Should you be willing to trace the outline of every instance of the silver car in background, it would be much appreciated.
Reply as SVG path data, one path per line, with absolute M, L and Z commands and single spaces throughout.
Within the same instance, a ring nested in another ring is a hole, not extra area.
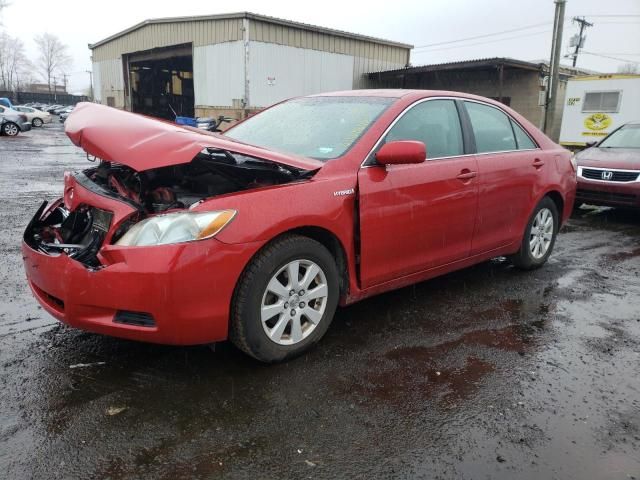
M 4 106 L 0 106 L 0 134 L 8 136 L 15 136 L 19 133 L 31 130 L 31 124 L 26 115 L 17 111 Z

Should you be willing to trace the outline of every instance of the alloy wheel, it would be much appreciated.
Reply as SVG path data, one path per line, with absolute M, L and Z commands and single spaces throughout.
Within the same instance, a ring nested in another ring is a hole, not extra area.
M 294 345 L 306 339 L 313 331 L 322 319 L 327 306 L 328 296 L 329 291 L 325 274 L 318 264 L 310 260 L 298 259 L 290 262 L 279 269 L 272 277 L 268 283 L 262 298 L 260 313 L 262 325 L 267 336 L 274 342 L 280 345 Z
M 4 131 L 6 135 L 11 136 L 16 136 L 19 132 L 18 126 L 12 123 L 8 123 L 10 124 L 5 124 Z
M 535 259 L 541 259 L 547 252 L 552 242 L 554 230 L 554 219 L 551 210 L 547 208 L 542 208 L 536 215 L 532 224 L 530 233 L 529 246 L 531 254 Z

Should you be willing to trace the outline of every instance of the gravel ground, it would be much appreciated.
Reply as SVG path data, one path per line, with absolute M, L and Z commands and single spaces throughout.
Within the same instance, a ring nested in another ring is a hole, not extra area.
M 6 479 L 68 479 L 294 478 L 627 479 L 640 477 L 640 213 L 583 207 L 563 229 L 548 265 L 534 272 L 519 272 L 504 261 L 496 260 L 340 309 L 330 331 L 317 348 L 304 357 L 282 365 L 264 367 L 229 346 L 177 348 L 141 344 L 84 333 L 58 324 L 35 303 L 25 282 L 20 252 L 21 232 L 41 201 L 61 195 L 63 170 L 85 167 L 85 155 L 67 140 L 57 123 L 14 138 L 0 137 L 0 252 L 3 258 L 0 279 L 0 468 Z

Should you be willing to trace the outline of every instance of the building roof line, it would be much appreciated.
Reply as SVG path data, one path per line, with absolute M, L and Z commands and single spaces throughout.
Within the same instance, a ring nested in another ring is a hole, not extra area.
M 219 20 L 232 19 L 251 19 L 285 26 L 358 40 L 398 47 L 412 49 L 413 45 L 379 38 L 365 35 L 357 34 L 335 29 L 308 24 L 249 12 L 232 13 L 197 16 L 184 16 L 148 19 L 141 22 L 92 44 L 88 46 L 92 50 L 125 35 L 144 27 L 148 25 L 157 24 L 197 21 Z
M 488 58 L 451 62 L 436 64 L 430 64 L 419 66 L 414 66 L 369 73 L 369 78 L 375 78 L 382 75 L 386 76 L 406 74 L 417 74 L 435 71 L 450 70 L 472 69 L 477 68 L 488 68 L 502 66 L 543 72 L 549 69 L 547 62 L 531 62 L 505 57 L 493 57 Z M 564 76 L 580 75 L 586 73 L 584 70 L 560 65 L 560 74 Z

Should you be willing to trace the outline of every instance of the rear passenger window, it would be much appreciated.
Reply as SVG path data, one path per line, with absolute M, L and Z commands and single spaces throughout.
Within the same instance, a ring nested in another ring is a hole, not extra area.
M 469 115 L 475 138 L 476 148 L 478 153 L 507 151 L 516 150 L 516 142 L 510 120 L 507 115 L 502 112 L 498 109 L 490 106 L 472 102 L 464 102 Z
M 429 100 L 416 105 L 406 112 L 390 130 L 385 138 L 385 142 L 400 140 L 414 140 L 423 142 L 426 146 L 427 159 L 462 155 L 464 151 L 461 126 L 456 106 L 453 100 Z
M 538 147 L 532 140 L 529 136 L 518 124 L 511 120 L 511 123 L 515 134 L 517 145 L 518 150 L 530 149 L 534 149 Z

